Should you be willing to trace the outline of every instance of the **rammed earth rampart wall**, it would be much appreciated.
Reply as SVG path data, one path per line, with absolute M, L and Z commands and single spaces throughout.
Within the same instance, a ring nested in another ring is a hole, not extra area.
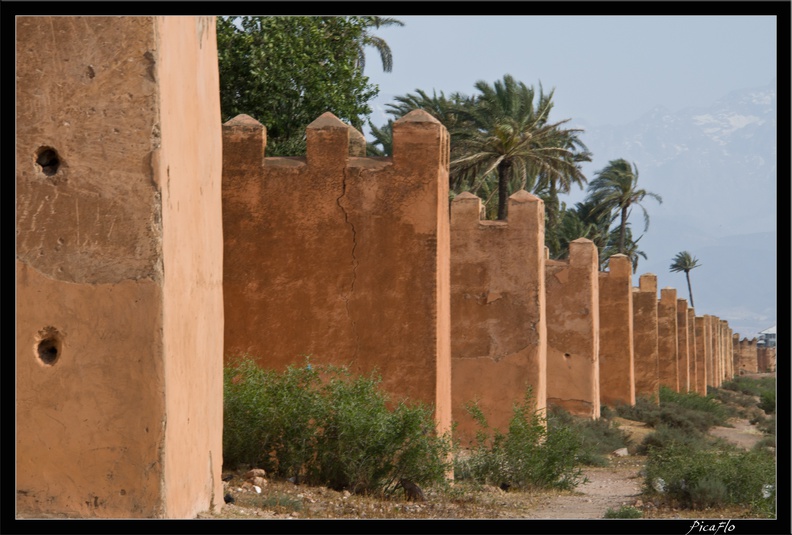
M 458 423 L 457 436 L 463 441 L 472 440 L 478 427 L 464 408 L 467 403 L 477 400 L 490 425 L 505 432 L 512 414 L 513 404 L 523 402 L 527 387 L 531 387 L 536 409 L 545 410 L 547 394 L 547 338 L 545 308 L 544 208 L 541 199 L 520 190 L 509 198 L 508 221 L 481 221 L 481 199 L 469 193 L 462 193 L 455 198 L 451 207 L 451 323 L 453 420 Z
M 710 348 L 706 341 L 706 325 L 705 318 L 701 316 L 695 316 L 695 323 L 696 361 L 696 392 L 702 395 L 707 395 L 707 378 L 709 373 L 711 373 L 708 363 L 710 356 Z
M 690 381 L 689 372 L 690 360 L 689 353 L 690 349 L 689 340 L 690 336 L 689 331 L 687 299 L 677 298 L 677 341 L 678 345 L 677 356 L 677 375 L 678 379 L 677 388 L 677 392 L 688 392 L 690 388 Z
M 222 305 L 221 155 L 219 87 L 214 17 L 18 17 L 17 23 L 16 194 L 17 224 L 16 477 L 18 514 L 113 518 L 152 517 L 187 518 L 222 505 Z
M 757 350 L 758 367 L 760 372 L 776 372 L 776 348 L 759 347 Z
M 290 365 L 305 365 L 307 356 L 316 363 L 345 365 L 354 373 L 368 374 L 375 371 L 382 376 L 384 389 L 395 399 L 407 398 L 433 404 L 440 429 L 451 428 L 451 399 L 448 176 L 449 138 L 446 129 L 426 112 L 414 111 L 393 124 L 393 158 L 369 158 L 350 156 L 350 136 L 361 136 L 328 112 L 307 126 L 307 157 L 283 158 L 265 157 L 266 133 L 264 127 L 246 115 L 237 117 L 223 125 L 223 201 L 225 329 L 225 352 L 227 361 L 247 353 L 263 367 L 281 370 Z
M 657 277 L 653 274 L 640 275 L 638 288 L 633 288 L 633 329 L 635 373 L 635 391 L 636 397 L 642 396 L 653 400 L 659 404 L 658 336 Z
M 713 382 L 712 386 L 717 387 L 721 385 L 723 376 L 722 367 L 722 360 L 723 356 L 722 347 L 721 325 L 719 317 L 714 316 L 710 316 L 710 319 L 712 327 L 713 362 Z
M 547 404 L 561 407 L 573 414 L 589 418 L 600 418 L 599 335 L 599 301 L 598 250 L 592 241 L 580 238 L 570 243 L 569 256 L 567 261 L 546 260 L 546 269 L 547 349 Z
M 730 329 L 726 320 L 721 320 L 722 331 L 721 340 L 724 355 L 723 356 L 724 367 L 723 382 L 727 381 L 734 376 L 734 365 L 732 335 L 732 330 Z
M 736 356 L 736 371 L 738 375 L 742 375 L 746 373 L 758 373 L 759 367 L 757 348 L 757 339 L 754 338 L 750 340 L 746 339 L 739 340 L 739 335 L 735 335 L 733 339 L 734 349 Z
M 635 401 L 632 289 L 631 281 L 632 266 L 628 256 L 619 254 L 611 256 L 609 262 L 609 272 L 599 272 L 600 343 L 600 387 L 601 403 L 613 407 L 619 404 L 633 405 Z
M 688 328 L 688 348 L 689 353 L 688 358 L 688 370 L 689 386 L 688 391 L 693 392 L 698 392 L 697 381 L 697 374 L 698 370 L 697 365 L 696 327 L 695 320 L 695 310 L 692 308 L 688 308 L 687 314 Z
M 658 335 L 659 379 L 660 385 L 678 391 L 679 380 L 678 373 L 678 349 L 677 304 L 676 289 L 667 287 L 660 290 L 660 298 L 657 304 L 658 308 Z

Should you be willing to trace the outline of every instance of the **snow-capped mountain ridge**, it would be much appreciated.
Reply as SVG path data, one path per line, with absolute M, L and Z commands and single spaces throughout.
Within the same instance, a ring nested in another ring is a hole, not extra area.
M 745 337 L 775 323 L 776 304 L 777 148 L 777 98 L 774 80 L 769 86 L 734 91 L 709 106 L 690 107 L 674 112 L 663 106 L 655 106 L 633 122 L 619 126 L 588 126 L 581 137 L 593 154 L 593 161 L 582 168 L 589 181 L 613 159 L 624 158 L 638 166 L 640 187 L 663 197 L 662 205 L 650 199 L 643 203 L 650 216 L 650 226 L 639 244 L 649 259 L 640 259 L 638 273 L 656 273 L 660 287 L 671 286 L 686 293 L 684 277 L 669 273 L 669 265 L 676 252 L 688 249 L 703 265 L 692 273 L 697 313 L 720 315 Z M 574 191 L 565 201 L 569 206 L 583 199 L 586 191 Z M 640 218 L 633 222 L 643 228 Z

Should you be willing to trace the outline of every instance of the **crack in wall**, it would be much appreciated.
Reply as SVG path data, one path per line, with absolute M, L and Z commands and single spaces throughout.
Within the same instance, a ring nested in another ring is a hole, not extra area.
M 352 279 L 349 292 L 343 296 L 348 317 L 352 325 L 353 334 L 355 341 L 355 351 L 353 359 L 356 360 L 358 355 L 360 346 L 356 321 L 354 319 L 351 313 L 350 306 L 350 298 L 355 289 L 357 274 L 357 270 L 359 262 L 356 256 L 357 240 L 357 232 L 354 224 L 350 221 L 349 214 L 340 201 L 346 196 L 347 180 L 347 172 L 345 171 L 343 175 L 342 190 L 342 194 L 336 199 L 337 204 L 343 213 L 345 222 L 351 228 L 352 234 L 352 247 L 351 251 L 352 263 Z

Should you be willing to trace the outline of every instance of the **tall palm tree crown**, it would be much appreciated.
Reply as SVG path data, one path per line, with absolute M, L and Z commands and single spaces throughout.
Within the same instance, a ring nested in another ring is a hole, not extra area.
M 369 28 L 380 29 L 378 28 L 395 25 L 398 26 L 404 26 L 403 22 L 397 19 L 390 17 L 368 16 L 363 16 L 364 30 L 362 36 L 358 42 L 358 53 L 357 66 L 360 71 L 364 71 L 366 62 L 365 55 L 365 46 L 373 46 L 379 54 L 382 62 L 384 72 L 392 72 L 393 62 L 392 53 L 386 41 L 370 32 Z
M 700 266 L 697 259 L 691 255 L 688 251 L 682 251 L 675 256 L 670 267 L 670 272 L 678 272 L 683 271 L 685 272 L 689 293 L 690 303 L 691 307 L 694 307 L 692 292 L 689 273 L 693 269 Z
M 540 173 L 534 193 L 544 200 L 546 220 L 546 244 L 551 252 L 560 250 L 561 246 L 560 230 L 562 217 L 561 208 L 558 197 L 559 193 L 568 194 L 573 184 L 578 186 L 582 189 L 587 180 L 582 174 L 575 175 L 569 174 Z M 592 155 L 586 146 L 579 138 L 577 132 L 570 135 L 560 131 L 559 138 L 554 142 L 561 146 L 565 146 L 570 152 L 567 157 L 572 158 L 572 164 L 579 169 L 582 162 L 591 162 Z
M 649 220 L 648 213 L 641 203 L 646 197 L 650 197 L 662 204 L 662 198 L 656 194 L 637 187 L 638 177 L 638 170 L 635 164 L 631 164 L 623 159 L 613 160 L 603 169 L 595 173 L 596 177 L 588 186 L 591 200 L 601 212 L 610 214 L 612 222 L 620 218 L 618 253 L 625 253 L 625 240 L 627 228 L 627 222 L 632 206 L 639 206 L 643 212 L 645 224 L 644 230 L 648 230 Z
M 585 178 L 576 162 L 575 143 L 570 143 L 581 130 L 559 128 L 569 119 L 555 123 L 549 122 L 553 91 L 545 95 L 540 84 L 538 95 L 530 88 L 506 74 L 502 81 L 496 81 L 492 86 L 481 80 L 474 85 L 480 93 L 473 105 L 464 110 L 464 122 L 468 127 L 461 131 L 457 138 L 458 156 L 451 163 L 452 172 L 474 184 L 470 190 L 474 192 L 495 173 L 498 183 L 498 219 L 506 219 L 507 202 L 510 190 L 532 188 L 540 176 L 563 183 L 584 182 Z

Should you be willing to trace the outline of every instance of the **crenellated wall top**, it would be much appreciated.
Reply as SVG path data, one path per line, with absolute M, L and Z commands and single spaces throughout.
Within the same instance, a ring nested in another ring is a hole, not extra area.
M 456 229 L 484 229 L 492 226 L 507 228 L 539 228 L 544 217 L 544 203 L 540 198 L 524 190 L 520 190 L 511 195 L 508 200 L 508 221 L 489 221 L 481 219 L 482 203 L 480 198 L 469 192 L 463 192 L 456 196 L 451 204 L 451 228 Z
M 447 131 L 440 122 L 423 110 L 414 110 L 393 124 L 393 158 L 365 158 L 366 148 L 365 137 L 355 128 L 343 122 L 330 112 L 324 113 L 306 127 L 306 157 L 290 158 L 292 165 L 302 163 L 309 166 L 320 166 L 326 169 L 337 167 L 366 166 L 365 160 L 380 162 L 385 160 L 397 167 L 436 166 L 448 170 L 449 138 Z M 266 156 L 267 135 L 266 127 L 250 116 L 241 114 L 224 123 L 222 129 L 225 154 L 234 159 L 236 164 L 248 166 L 256 162 L 265 167 L 269 160 Z

